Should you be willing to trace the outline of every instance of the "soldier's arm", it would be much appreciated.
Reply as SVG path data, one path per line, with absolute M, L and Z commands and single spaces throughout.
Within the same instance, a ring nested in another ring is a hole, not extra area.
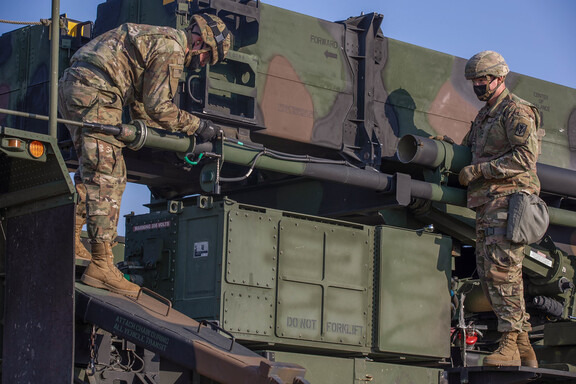
M 130 116 L 131 120 L 140 120 L 144 121 L 147 126 L 152 127 L 156 127 L 159 125 L 149 117 L 145 110 L 144 104 L 138 101 L 134 101 L 129 107 Z
M 173 131 L 180 131 L 191 134 L 198 128 L 200 120 L 195 116 L 178 108 L 173 99 L 176 94 L 179 79 L 183 71 L 184 53 L 179 45 L 173 41 L 168 39 L 164 39 L 162 46 L 151 54 L 144 76 L 142 95 L 146 114 L 157 123 L 161 127 Z
M 489 162 L 482 164 L 481 168 L 483 176 L 487 179 L 497 179 L 508 178 L 534 169 L 538 156 L 538 142 L 536 133 L 537 129 L 536 125 L 535 116 L 531 109 L 525 106 L 515 105 L 504 114 L 506 134 L 512 149 L 502 156 Z

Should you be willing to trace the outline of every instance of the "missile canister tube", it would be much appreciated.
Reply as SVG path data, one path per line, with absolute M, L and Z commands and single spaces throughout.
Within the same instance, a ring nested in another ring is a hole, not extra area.
M 433 201 L 446 203 L 465 207 L 467 200 L 467 194 L 465 189 L 455 188 L 417 180 L 411 180 L 411 196 L 415 198 L 420 198 Z
M 365 188 L 381 192 L 395 192 L 394 176 L 376 171 L 356 168 L 335 164 L 329 164 L 299 161 L 290 161 L 272 158 L 267 155 L 258 157 L 254 168 L 281 172 L 294 175 L 299 175 L 327 181 L 331 181 Z M 410 180 L 410 191 L 411 197 L 465 206 L 466 202 L 466 191 L 461 189 L 438 185 L 417 180 Z M 226 142 L 223 149 L 223 157 L 225 161 L 243 165 L 250 165 L 257 155 L 258 150 L 252 150 L 237 143 Z
M 128 124 L 123 124 L 120 135 L 115 136 L 117 139 L 126 143 L 129 148 L 137 150 L 144 146 L 153 148 L 172 151 L 178 153 L 188 153 L 194 151 L 195 141 L 194 136 L 190 136 L 180 133 L 175 133 L 164 130 L 149 128 L 142 121 L 136 120 Z
M 457 173 L 465 166 L 470 164 L 471 160 L 471 155 L 470 150 L 466 146 L 451 144 L 444 141 L 436 140 L 414 135 L 405 135 L 399 141 L 397 147 L 397 157 L 402 163 L 419 165 L 429 168 L 436 168 L 443 165 L 444 168 L 453 172 Z
M 275 159 L 265 155 L 259 157 L 255 167 L 262 169 L 282 172 L 293 175 L 299 175 L 363 187 L 377 191 L 394 192 L 392 175 L 334 164 L 321 164 L 295 160 Z M 99 132 L 113 135 L 136 151 L 144 146 L 152 148 L 167 150 L 182 154 L 205 152 L 214 148 L 210 143 L 201 143 L 198 147 L 193 136 L 146 127 L 144 123 L 137 120 L 119 127 L 61 119 L 56 120 L 61 123 L 87 128 Z M 443 163 L 454 172 L 470 161 L 469 152 L 466 147 L 451 145 L 445 142 L 406 134 L 400 141 L 398 147 L 398 157 L 402 162 L 434 167 Z M 466 206 L 466 193 L 463 189 L 448 187 L 416 180 L 410 180 L 410 197 L 420 198 L 462 206 Z M 538 164 L 538 174 L 546 191 L 568 196 L 576 196 L 576 172 L 544 164 Z M 225 160 L 242 165 L 251 165 L 260 150 L 247 148 L 240 143 L 227 141 L 224 145 L 223 151 Z M 565 226 L 576 227 L 576 218 L 573 212 L 549 207 L 550 223 Z M 48 121 L 50 117 L 0 108 L 1 113 Z M 451 158 L 448 162 L 442 159 L 447 156 Z
M 572 170 L 553 166 L 545 164 L 537 163 L 537 173 L 541 183 L 542 189 L 544 191 L 564 196 L 576 197 L 576 172 Z
M 257 156 L 264 148 L 256 149 L 243 146 L 241 142 L 226 141 L 223 146 L 223 160 L 237 164 L 250 166 L 256 160 L 255 168 L 314 178 L 362 187 L 381 192 L 394 192 L 396 188 L 393 175 L 341 165 L 325 163 L 314 163 L 303 158 L 299 160 L 294 159 L 274 158 L 267 155 Z M 167 150 L 182 154 L 208 152 L 214 149 L 213 143 L 202 143 L 196 145 L 194 136 L 146 127 L 144 123 L 137 120 L 119 127 L 61 119 L 57 119 L 58 122 L 91 129 L 97 132 L 113 135 L 129 147 L 136 150 L 145 147 Z M 455 171 L 469 161 L 469 150 L 467 157 L 461 146 L 455 146 L 444 142 L 411 135 L 407 135 L 400 140 L 398 156 L 401 161 L 431 167 L 440 165 L 443 156 L 450 156 L 449 169 Z M 464 189 L 449 187 L 417 180 L 410 179 L 410 197 L 419 198 L 461 206 L 466 206 L 466 193 Z M 576 172 L 544 164 L 538 164 L 538 174 L 546 191 L 568 196 L 576 196 Z M 576 215 L 571 211 L 549 207 L 550 224 L 572 227 L 576 227 Z M 1 113 L 48 121 L 50 117 L 0 108 Z
M 378 172 L 329 163 L 317 163 L 303 159 L 279 159 L 265 155 L 256 157 L 263 149 L 254 149 L 243 146 L 240 142 L 226 141 L 223 146 L 223 160 L 236 164 L 249 166 L 256 160 L 255 168 L 280 172 L 358 186 L 381 192 L 395 192 L 394 176 Z M 94 124 L 58 119 L 58 122 L 84 127 L 99 132 L 113 135 L 133 149 L 137 150 L 145 146 L 152 148 L 167 150 L 182 154 L 204 152 L 213 149 L 213 144 L 203 143 L 196 147 L 194 136 L 146 127 L 144 123 L 137 120 L 119 127 Z M 442 159 L 447 156 L 451 158 L 448 164 L 450 170 L 456 171 L 469 160 L 462 146 L 454 146 L 444 142 L 410 135 L 402 137 L 399 147 L 399 159 L 404 162 L 433 167 L 443 163 Z M 419 198 L 462 206 L 466 206 L 466 190 L 444 186 L 417 180 L 410 180 L 410 197 Z M 539 165 L 539 169 L 542 173 L 544 182 L 555 186 L 553 190 L 566 195 L 574 188 L 575 172 L 546 165 Z M 549 207 L 550 223 L 572 227 L 576 227 L 576 217 L 570 212 Z M 0 113 L 4 113 L 43 120 L 49 120 L 48 116 L 37 115 L 8 110 L 0 108 Z M 551 183 L 559 177 L 564 180 L 569 175 L 570 183 Z
M 275 158 L 265 154 L 258 156 L 265 148 L 249 148 L 241 143 L 228 140 L 224 142 L 222 151 L 223 161 L 249 166 L 256 160 L 255 168 L 285 173 L 290 175 L 303 176 L 357 186 L 381 192 L 393 192 L 395 188 L 393 180 L 394 176 L 378 172 L 334 164 L 317 163 L 303 160 Z M 205 142 L 196 147 L 194 136 L 190 136 L 180 133 L 174 133 L 146 127 L 143 123 L 134 121 L 131 125 L 122 125 L 122 133 L 116 137 L 122 141 L 128 143 L 128 146 L 137 149 L 143 146 L 172 151 L 183 154 L 205 152 L 212 150 L 214 146 Z M 415 180 L 410 180 L 410 197 L 419 198 L 461 206 L 466 206 L 466 190 Z M 576 216 L 571 212 L 549 207 L 550 217 L 550 223 L 572 227 L 576 227 Z M 436 140 L 424 139 L 425 147 L 431 147 L 429 143 Z
M 559 225 L 568 227 L 572 227 L 576 228 L 576 214 L 572 211 L 552 207 L 548 207 L 550 223 L 551 224 Z
M 428 168 L 436 168 L 442 166 L 446 169 L 456 173 L 471 162 L 471 155 L 468 147 L 460 145 L 453 145 L 444 141 L 436 140 L 414 135 L 405 135 L 399 141 L 397 147 L 397 157 L 402 163 L 417 165 Z M 576 172 L 572 170 L 545 164 L 537 163 L 537 173 L 541 183 L 542 191 L 559 195 L 576 198 Z
M 252 148 L 245 146 L 239 142 L 225 141 L 222 150 L 223 161 L 237 164 L 250 166 L 256 160 L 255 167 L 256 168 L 264 170 L 275 171 L 293 175 L 304 175 L 305 163 L 298 161 L 288 161 L 286 160 L 273 158 L 265 154 L 258 156 L 264 148 L 260 149 Z

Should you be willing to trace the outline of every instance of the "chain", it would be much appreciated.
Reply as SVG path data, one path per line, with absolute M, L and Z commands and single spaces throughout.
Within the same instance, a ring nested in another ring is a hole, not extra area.
M 1 221 L 5 218 L 1 217 L 0 218 L 0 227 L 2 234 L 3 240 L 6 241 L 7 237 L 6 238 L 6 233 L 4 229 L 3 221 Z
M 218 157 L 217 160 L 216 177 L 215 185 L 219 185 L 220 181 L 220 175 L 221 161 L 221 157 Z
M 90 376 L 94 376 L 95 374 L 96 348 L 95 345 L 96 331 L 96 327 L 93 323 L 91 330 L 90 339 L 90 354 L 89 371 L 88 375 Z

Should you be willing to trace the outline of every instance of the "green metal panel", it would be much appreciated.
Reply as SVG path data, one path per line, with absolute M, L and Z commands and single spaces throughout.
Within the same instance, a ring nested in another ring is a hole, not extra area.
M 201 221 L 193 217 L 186 216 L 182 218 L 182 224 L 179 235 L 180 243 L 183 239 L 186 245 L 184 254 L 183 252 L 176 262 L 176 270 L 183 275 L 177 277 L 183 284 L 179 286 L 180 290 L 177 291 L 176 298 L 185 300 L 194 297 L 203 297 L 212 294 L 212 288 L 214 277 L 214 272 L 217 266 L 217 258 L 209 254 L 214 251 L 217 256 L 217 250 L 211 248 L 215 245 L 219 243 L 219 235 L 216 231 L 218 228 L 219 218 L 214 216 L 203 217 Z
M 576 345 L 576 323 L 570 322 L 561 322 L 557 323 L 552 323 L 546 324 L 544 331 L 544 346 L 561 346 Z
M 403 365 L 377 362 L 361 358 L 345 358 L 321 356 L 283 352 L 272 352 L 276 361 L 295 363 L 306 368 L 306 379 L 311 383 L 352 384 L 368 383 L 389 384 L 433 384 L 448 383 L 443 377 L 443 371 L 437 368 L 417 367 L 409 365 Z
M 368 321 L 371 304 L 370 285 L 371 280 L 368 267 L 371 256 L 369 244 L 369 232 L 361 226 L 339 226 L 321 222 L 307 221 L 302 218 L 284 217 L 280 225 L 279 254 L 278 311 L 277 336 L 355 345 L 366 345 Z
M 224 215 L 221 209 L 211 209 L 205 210 L 197 206 L 190 209 L 185 209 L 180 215 L 180 224 L 178 234 L 179 251 L 176 257 L 175 267 L 176 271 L 175 292 L 176 308 L 184 312 L 188 311 L 190 316 L 197 319 L 210 318 L 220 319 L 220 297 L 222 266 L 223 221 Z
M 547 323 L 544 329 L 544 336 L 543 343 L 534 348 L 539 360 L 541 367 L 551 368 L 563 370 L 571 372 L 576 372 L 576 323 L 572 322 L 557 322 L 553 323 Z
M 233 332 L 237 332 L 254 335 L 261 335 L 265 337 L 273 335 L 274 329 L 275 292 L 272 290 L 267 290 L 259 288 L 253 288 L 242 286 L 228 286 L 226 290 L 223 294 L 224 302 L 224 312 L 222 316 L 223 327 Z
M 275 284 L 277 244 L 278 231 L 277 226 L 277 220 L 273 215 L 269 215 L 266 210 L 254 211 L 247 209 L 240 210 L 232 209 L 227 214 L 228 220 L 226 246 L 226 281 L 230 284 L 239 284 L 249 286 L 272 288 Z
M 309 340 L 320 340 L 322 335 L 321 331 L 322 311 L 323 287 L 319 285 L 302 283 L 287 281 L 288 282 L 281 281 L 278 288 L 277 327 L 277 336 Z
M 175 278 L 175 258 L 178 249 L 177 238 L 178 216 L 167 212 L 153 212 L 149 214 L 135 216 L 133 215 L 126 216 L 126 227 L 125 260 L 130 262 L 135 261 L 142 264 L 144 270 L 139 272 L 144 279 L 144 286 L 173 301 L 175 300 L 174 284 Z
M 206 70 L 206 86 L 204 98 L 208 101 L 204 104 L 204 108 L 208 113 L 231 115 L 240 120 L 245 120 L 254 123 L 256 118 L 257 98 L 256 78 L 259 59 L 255 56 L 231 50 L 227 55 L 226 61 L 220 65 L 211 66 L 207 66 Z M 202 84 L 203 80 L 200 71 L 191 75 L 198 84 Z
M 189 206 L 184 207 L 182 202 L 168 202 L 169 210 L 162 210 L 157 206 L 151 207 L 154 211 L 148 214 L 126 217 L 126 261 L 139 263 L 145 268 L 141 271 L 137 271 L 144 279 L 144 286 L 153 290 L 172 301 L 174 308 L 194 318 L 219 318 L 219 306 L 221 278 L 223 211 L 220 204 L 218 209 L 204 209 L 199 207 L 197 198 L 191 198 L 185 201 Z
M 443 372 L 441 369 L 433 368 L 412 366 L 406 365 L 390 364 L 372 361 L 364 359 L 355 359 L 355 382 L 370 382 L 382 384 L 434 384 L 448 382 L 443 380 Z
M 280 361 L 294 363 L 302 366 L 306 368 L 306 374 L 305 379 L 310 383 L 350 384 L 357 383 L 354 379 L 354 359 L 311 355 L 298 353 L 274 352 L 273 355 L 276 361 Z
M 276 278 L 277 240 L 278 235 L 277 224 L 277 212 L 248 206 L 241 206 L 228 204 L 229 209 L 226 213 L 227 222 L 226 231 L 227 237 L 223 240 L 227 243 L 223 257 L 225 261 L 225 283 L 222 290 L 223 294 L 223 307 L 221 315 L 224 327 L 233 332 L 240 332 L 245 334 L 269 336 L 273 334 L 274 323 L 275 283 Z
M 50 73 L 50 38 L 51 34 L 50 27 L 36 25 L 23 27 L 4 34 L 0 37 L 0 50 L 2 54 L 0 61 L 0 107 L 48 116 L 49 101 L 48 103 Z M 60 48 L 58 52 L 58 77 L 69 64 L 69 60 L 77 48 L 85 39 L 80 36 L 74 37 L 63 34 L 60 38 Z M 48 123 L 21 118 L 14 116 L 0 115 L 0 124 L 29 131 L 48 134 Z M 60 19 L 70 27 L 76 22 L 65 18 Z M 64 129 L 62 138 L 68 136 Z M 90 28 L 86 26 L 86 32 Z
M 451 238 L 436 234 L 383 226 L 377 228 L 379 248 L 379 268 L 378 349 L 383 352 L 427 356 L 437 358 L 450 356 L 450 286 L 451 264 Z

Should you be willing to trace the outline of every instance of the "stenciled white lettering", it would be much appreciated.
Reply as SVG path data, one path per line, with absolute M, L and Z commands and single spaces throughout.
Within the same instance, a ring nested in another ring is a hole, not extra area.
M 148 223 L 149 224 L 136 225 L 132 227 L 132 231 L 135 232 L 146 230 L 161 229 L 170 227 L 170 221 L 162 221 L 164 222 Z
M 117 331 L 119 336 L 125 336 L 135 340 L 145 346 L 156 348 L 157 350 L 166 351 L 170 338 L 154 331 L 142 325 L 117 315 L 113 329 Z

